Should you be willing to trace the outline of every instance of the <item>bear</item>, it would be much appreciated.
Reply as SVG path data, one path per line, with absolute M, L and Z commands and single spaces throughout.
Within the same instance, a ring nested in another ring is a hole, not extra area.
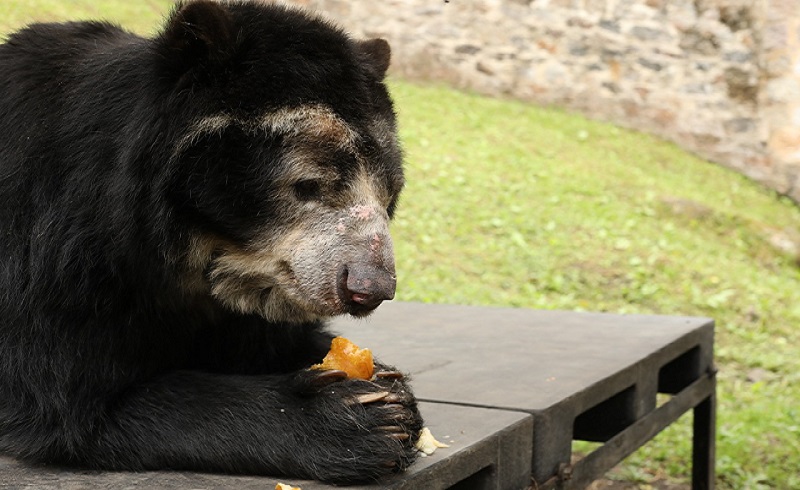
M 107 22 L 35 23 L 8 36 L 0 51 L 0 452 L 31 462 L 104 470 L 180 470 L 295 477 L 339 484 L 374 481 L 407 468 L 416 458 L 415 442 L 423 424 L 407 375 L 377 360 L 373 379 L 351 379 L 341 371 L 309 369 L 324 357 L 334 337 L 325 320 L 337 315 L 364 317 L 395 295 L 396 275 L 389 227 L 405 180 L 394 107 L 385 82 L 392 51 L 384 39 L 357 40 L 326 19 L 298 8 L 245 0 L 194 0 L 176 4 L 159 33 L 146 39 Z

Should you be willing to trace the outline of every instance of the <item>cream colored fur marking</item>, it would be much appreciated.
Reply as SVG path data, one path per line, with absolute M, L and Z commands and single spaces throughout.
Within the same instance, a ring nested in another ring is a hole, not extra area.
M 360 207 L 367 206 L 374 206 L 384 211 L 389 202 L 390 197 L 385 189 L 381 186 L 376 185 L 373 178 L 362 168 L 362 170 L 357 176 L 349 185 L 349 193 L 350 197 L 348 201 L 354 203 Z
M 173 153 L 173 158 L 178 157 L 184 151 L 202 137 L 211 134 L 218 134 L 231 125 L 236 125 L 249 133 L 256 134 L 261 131 L 271 134 L 280 134 L 292 137 L 307 138 L 334 143 L 340 148 L 354 149 L 358 135 L 352 128 L 329 108 L 322 105 L 307 105 L 294 108 L 285 108 L 270 112 L 257 119 L 247 119 L 237 118 L 225 113 L 205 117 L 195 122 L 177 144 Z
M 397 136 L 395 132 L 388 121 L 382 117 L 377 117 L 372 120 L 371 128 L 371 132 L 374 138 L 383 146 L 397 146 Z
M 177 157 L 200 138 L 205 135 L 212 134 L 219 134 L 227 127 L 237 122 L 234 118 L 226 114 L 217 114 L 219 115 L 210 116 L 203 118 L 193 124 L 189 132 L 177 144 L 173 153 L 173 159 Z
M 318 164 L 319 152 L 315 152 L 314 148 L 298 147 L 287 152 L 283 155 L 284 167 L 286 171 L 277 177 L 276 182 L 284 184 L 290 184 L 303 179 L 329 181 L 333 181 L 338 177 L 338 173 L 335 169 Z
M 341 148 L 353 147 L 357 135 L 343 120 L 327 107 L 320 105 L 309 105 L 296 108 L 286 108 L 266 114 L 260 121 L 262 128 L 269 132 L 300 136 L 309 136 L 337 142 Z

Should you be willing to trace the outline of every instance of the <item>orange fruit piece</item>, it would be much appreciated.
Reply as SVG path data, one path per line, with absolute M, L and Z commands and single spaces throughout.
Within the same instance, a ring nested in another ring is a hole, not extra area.
M 374 366 L 373 359 L 371 351 L 367 348 L 362 349 L 344 337 L 335 337 L 332 341 L 330 350 L 321 363 L 311 366 L 311 369 L 330 370 L 339 370 L 345 372 L 349 378 L 369 379 L 373 376 Z

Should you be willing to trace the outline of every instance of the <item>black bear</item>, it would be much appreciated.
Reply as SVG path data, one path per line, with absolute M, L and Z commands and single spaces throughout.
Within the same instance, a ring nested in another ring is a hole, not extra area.
M 307 12 L 261 2 L 198 0 L 176 5 L 161 34 L 147 40 L 103 22 L 36 24 L 10 35 L 0 52 L 0 451 L 28 461 L 122 470 L 173 469 L 284 475 L 342 483 L 374 480 L 409 466 L 422 421 L 404 375 L 378 362 L 372 380 L 349 379 L 342 372 L 307 369 L 324 357 L 333 336 L 325 329 L 324 318 L 342 314 L 365 316 L 395 293 L 395 269 L 388 224 L 404 182 L 393 106 L 384 83 L 391 51 L 384 40 L 354 41 L 340 29 Z

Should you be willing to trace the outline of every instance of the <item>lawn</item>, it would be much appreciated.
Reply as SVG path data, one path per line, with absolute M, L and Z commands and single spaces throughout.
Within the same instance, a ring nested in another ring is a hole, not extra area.
M 736 174 L 695 157 L 664 141 L 560 111 L 460 93 L 443 87 L 415 85 L 396 80 L 390 84 L 396 100 L 406 152 L 408 185 L 393 226 L 399 277 L 398 300 L 448 303 L 501 305 L 534 308 L 710 316 L 717 321 L 717 361 L 719 368 L 718 484 L 721 489 L 800 488 L 797 465 L 800 460 L 800 278 L 799 257 L 775 244 L 797 239 L 800 228 L 800 208 Z M 102 17 L 117 21 L 141 33 L 152 33 L 171 3 L 166 1 L 6 1 L 0 4 L 0 34 L 29 21 Z M 644 483 L 663 478 L 683 482 L 689 477 L 690 421 L 688 416 L 637 453 L 615 472 L 615 477 Z
M 133 31 L 143 34 L 153 34 L 173 3 L 167 0 L 148 0 L 136 1 L 114 0 L 1 0 L 0 5 L 0 34 L 4 34 L 31 22 L 47 22 L 63 20 L 107 20 L 121 24 Z

